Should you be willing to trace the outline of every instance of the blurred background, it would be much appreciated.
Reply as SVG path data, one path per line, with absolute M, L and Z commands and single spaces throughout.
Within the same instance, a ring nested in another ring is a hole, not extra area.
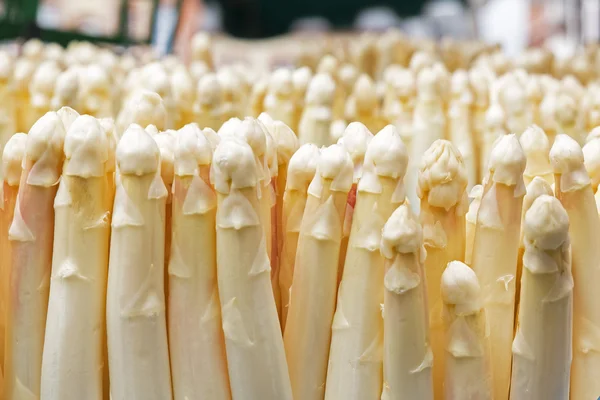
M 437 39 L 447 37 L 466 39 L 477 39 L 500 44 L 509 55 L 514 55 L 531 45 L 545 45 L 558 56 L 570 56 L 579 44 L 597 41 L 600 35 L 600 0 L 437 0 L 433 1 L 403 0 L 376 1 L 372 0 L 112 0 L 0 0 L 0 39 L 8 41 L 18 37 L 25 38 L 36 37 L 65 44 L 74 39 L 97 40 L 118 45 L 151 44 L 159 55 L 175 52 L 187 60 L 188 43 L 195 31 L 204 30 L 219 34 L 231 44 L 230 48 L 235 57 L 252 56 L 240 54 L 235 44 L 250 39 L 258 39 L 271 49 L 269 57 L 277 57 L 278 49 L 284 53 L 291 50 L 278 45 L 286 35 L 322 35 L 334 32 L 382 31 L 392 27 L 400 29 L 413 37 Z

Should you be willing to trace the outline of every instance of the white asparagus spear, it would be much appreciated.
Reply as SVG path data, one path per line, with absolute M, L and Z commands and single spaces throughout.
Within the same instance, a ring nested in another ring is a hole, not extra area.
M 62 71 L 58 64 L 53 61 L 42 61 L 37 67 L 31 78 L 29 85 L 30 98 L 28 118 L 29 127 L 31 126 L 41 117 L 51 110 L 51 99 L 53 95 L 56 81 Z
M 525 171 L 523 177 L 526 187 L 532 181 L 534 177 L 538 176 L 542 178 L 550 184 L 554 181 L 553 173 L 548 156 L 550 148 L 550 144 L 544 131 L 539 127 L 535 125 L 531 125 L 520 135 L 520 143 L 526 156 L 527 160 Z
M 175 152 L 175 179 L 173 185 L 173 201 L 171 255 L 169 266 L 168 325 L 170 356 L 172 372 L 174 400 L 209 398 L 219 400 L 231 398 L 227 368 L 217 280 L 215 219 L 216 215 L 216 196 L 209 180 L 209 171 L 213 148 L 196 124 L 190 124 L 178 131 Z
M 82 69 L 80 76 L 80 109 L 78 108 L 82 114 L 87 114 L 92 115 L 98 118 L 108 118 L 113 116 L 111 93 L 111 86 L 113 83 L 105 68 L 96 64 L 92 64 Z
M 346 322 L 339 320 L 333 321 L 336 300 L 339 254 L 347 196 L 352 184 L 353 170 L 351 158 L 343 146 L 338 144 L 322 149 L 316 173 L 308 189 L 308 196 L 299 236 L 290 302 L 284 337 L 284 341 L 294 398 L 303 400 L 320 399 L 324 396 L 331 336 L 332 322 L 334 327 Z
M 383 323 L 384 327 L 383 344 L 383 366 L 384 376 L 382 400 L 418 399 L 429 400 L 434 399 L 433 392 L 432 368 L 433 356 L 429 342 L 426 297 L 423 266 L 426 254 L 423 244 L 423 231 L 418 219 L 412 212 L 409 205 L 405 203 L 396 209 L 385 224 L 381 236 L 381 254 L 385 257 L 384 296 Z
M 289 126 L 294 124 L 295 114 L 296 114 L 295 103 L 293 97 L 293 92 L 292 71 L 286 68 L 279 68 L 271 74 L 269 81 L 267 93 L 264 99 L 264 109 L 266 113 L 276 120 L 278 120 Z
M 517 329 L 513 345 L 513 363 L 510 400 L 544 400 L 554 398 L 567 399 L 569 395 L 569 383 L 572 354 L 572 304 L 573 278 L 571 272 L 571 258 L 569 238 L 569 218 L 558 199 L 548 195 L 541 195 L 533 203 L 526 213 L 523 225 L 525 248 Z
M 290 291 L 292 286 L 297 247 L 300 229 L 308 194 L 307 191 L 310 183 L 314 177 L 320 152 L 316 145 L 308 143 L 303 145 L 294 153 L 289 162 L 286 184 L 283 200 L 281 226 L 283 244 L 281 252 L 279 281 L 282 305 L 281 326 L 284 333 L 289 309 Z
M 446 130 L 446 119 L 442 97 L 440 90 L 440 79 L 434 69 L 427 68 L 419 72 L 417 79 L 417 97 L 414 111 L 413 122 L 413 138 L 409 163 L 409 167 L 406 178 L 406 194 L 416 214 L 419 215 L 420 203 L 417 195 L 418 177 L 418 172 L 424 152 L 437 140 L 445 138 Z
M 589 176 L 591 180 L 591 186 L 594 193 L 598 193 L 598 188 L 600 184 L 600 138 L 597 138 L 590 140 L 583 146 L 584 164 Z
M 305 101 L 305 107 L 299 122 L 298 135 L 301 144 L 308 143 L 313 143 L 320 147 L 331 144 L 330 129 L 333 118 L 332 109 L 336 90 L 336 86 L 335 82 L 330 75 L 323 73 L 319 73 L 313 77 L 307 89 Z
M 283 215 L 284 196 L 290 159 L 294 153 L 298 148 L 298 140 L 295 134 L 287 125 L 280 121 L 273 121 L 268 114 L 263 113 L 258 118 L 272 135 L 277 154 L 277 171 L 271 171 L 276 174 L 271 183 L 275 194 L 275 205 L 272 209 L 271 218 L 271 240 L 272 244 L 270 257 L 271 263 L 271 279 L 279 317 L 283 328 L 284 324 L 283 314 L 284 316 L 283 307 L 288 303 L 289 297 L 289 292 L 285 294 L 281 292 L 280 279 L 280 274 L 284 241 L 284 232 L 282 219 Z
M 349 121 L 357 121 L 363 124 L 372 132 L 377 132 L 384 127 L 376 91 L 375 84 L 369 76 L 364 74 L 359 76 L 354 85 L 351 94 L 347 100 L 345 108 L 345 118 Z
M 418 195 L 421 199 L 421 211 L 420 220 L 423 228 L 424 244 L 427 254 L 424 265 L 427 295 L 430 339 L 434 358 L 433 375 L 435 399 L 443 398 L 443 388 L 445 345 L 442 315 L 442 301 L 439 289 L 441 276 L 448 262 L 455 260 L 461 261 L 465 258 L 467 195 L 467 171 L 461 153 L 451 142 L 444 140 L 436 140 L 424 154 L 418 178 Z
M 489 169 L 478 214 L 472 266 L 479 278 L 483 292 L 487 323 L 489 328 L 491 351 L 491 361 L 493 368 L 494 398 L 503 399 L 508 398 L 511 370 L 511 348 L 513 336 L 516 279 L 522 205 L 525 189 L 522 175 L 525 169 L 526 159 L 515 133 L 499 138 L 490 155 Z
M 260 218 L 261 207 L 257 192 L 260 186 L 259 173 L 252 148 L 240 137 L 230 136 L 222 139 L 214 152 L 211 175 L 217 194 L 216 236 L 217 246 L 217 272 L 228 367 L 232 397 L 251 400 L 274 399 L 291 400 L 292 394 L 281 334 L 270 278 L 270 264 Z
M 586 132 L 581 130 L 580 127 L 578 114 L 579 112 L 576 100 L 566 93 L 561 93 L 556 100 L 556 105 L 554 111 L 554 116 L 556 121 L 558 132 L 567 134 L 575 140 L 582 146 L 585 142 Z
M 468 266 L 472 264 L 472 256 L 474 244 L 477 220 L 477 216 L 479 209 L 483 192 L 483 186 L 478 184 L 472 188 L 469 194 L 471 201 L 469 205 L 468 211 L 465 216 L 466 222 L 466 227 L 465 234 L 466 238 L 465 249 L 465 262 Z
M 103 400 L 102 370 L 106 362 L 103 352 L 104 345 L 106 284 L 108 263 L 110 209 L 107 193 L 108 187 L 105 178 L 105 164 L 108 158 L 109 147 L 105 131 L 94 117 L 85 115 L 77 118 L 67 132 L 64 143 L 65 161 L 63 172 L 54 204 L 55 212 L 55 226 L 51 282 L 42 363 L 41 398 L 50 400 L 89 399 Z
M 345 213 L 342 240 L 340 248 L 340 253 L 338 271 L 338 282 L 341 282 L 346 257 L 349 239 L 352 224 L 354 208 L 356 200 L 357 185 L 362 175 L 364 159 L 368 144 L 374 135 L 360 122 L 353 122 L 345 128 L 343 135 L 336 143 L 343 145 L 350 155 L 354 166 L 353 183 L 348 195 L 348 199 Z
M 28 134 L 18 195 L 16 202 L 13 220 L 8 233 L 8 237 L 12 245 L 12 262 L 10 266 L 10 295 L 8 301 L 5 358 L 5 394 L 7 400 L 34 399 L 40 396 L 41 368 L 49 289 L 54 231 L 54 214 L 53 205 L 63 162 L 63 145 L 65 133 L 63 124 L 57 113 L 49 112 L 34 124 Z
M 524 219 L 527 212 L 535 200 L 542 195 L 547 195 L 552 196 L 553 194 L 552 186 L 542 178 L 536 175 L 526 188 L 526 193 L 523 199 L 523 204 L 521 216 L 521 229 L 517 267 L 515 307 L 515 322 L 517 319 L 519 310 L 520 296 L 521 289 L 520 289 L 523 264 L 523 258 L 525 250 L 524 237 Z M 515 332 L 516 330 L 516 323 L 515 325 Z
M 164 265 L 165 204 L 167 196 L 167 190 L 160 176 L 160 150 L 148 132 L 138 125 L 132 124 L 125 132 L 117 145 L 116 156 L 119 174 L 114 205 L 112 224 L 106 310 L 111 399 L 149 399 L 166 400 L 172 398 L 165 312 Z
M 30 106 L 29 108 L 30 99 L 29 84 L 37 64 L 26 58 L 21 58 L 16 61 L 13 74 L 13 80 L 15 89 L 15 101 L 16 105 L 15 109 L 16 115 L 16 131 L 28 131 L 31 126 L 29 120 Z
M 458 261 L 453 261 L 448 264 L 441 278 L 441 291 L 444 304 L 444 320 L 447 354 L 445 359 L 444 394 L 444 400 L 493 400 L 493 385 L 490 367 L 490 353 L 485 313 L 481 299 L 480 286 L 475 272 L 466 265 Z
M 162 130 L 166 129 L 167 121 L 167 112 L 162 98 L 156 93 L 145 90 L 140 90 L 132 95 L 123 106 L 117 118 L 115 123 L 117 130 L 117 136 L 120 138 L 129 126 L 134 123 L 144 127 L 150 125 L 154 125 L 158 130 Z
M 2 155 L 2 174 L 3 178 L 2 187 L 2 196 L 0 206 L 0 258 L 1 256 L 0 268 L 0 371 L 4 372 L 5 334 L 8 304 L 10 292 L 10 267 L 12 264 L 12 245 L 8 237 L 9 228 L 12 221 L 19 187 L 22 170 L 22 162 L 26 147 L 27 135 L 23 133 L 15 133 L 8 141 L 4 147 Z
M 597 298 L 597 284 L 600 280 L 600 248 L 597 244 L 597 239 L 600 235 L 600 218 L 597 212 L 589 177 L 585 170 L 583 152 L 575 140 L 561 133 L 556 138 L 550 152 L 550 160 L 555 173 L 555 192 L 569 216 L 574 284 L 573 339 L 573 361 L 571 373 L 571 399 L 596 399 L 600 391 L 600 381 L 596 372 L 600 370 L 600 311 Z
M 64 106 L 74 107 L 79 109 L 79 79 L 80 81 L 79 72 L 79 67 L 73 66 L 60 73 L 60 74 L 57 78 L 55 84 L 53 96 L 50 101 L 50 105 L 51 109 L 56 110 Z
M 482 181 L 487 174 L 490 155 L 495 144 L 498 139 L 507 134 L 505 116 L 503 109 L 498 103 L 493 103 L 485 114 L 485 123 L 480 143 L 479 166 L 480 170 L 479 175 Z
M 452 96 L 450 103 L 448 113 L 448 139 L 456 146 L 463 158 L 468 182 L 467 190 L 470 190 L 477 183 L 478 169 L 475 145 L 473 139 L 472 128 L 472 114 L 471 110 L 473 101 L 473 94 L 470 85 L 468 75 L 464 70 L 458 70 L 452 76 L 451 86 Z
M 405 200 L 403 180 L 408 161 L 408 155 L 399 133 L 392 125 L 388 125 L 373 138 L 368 145 L 364 161 L 364 170 L 358 183 L 355 213 L 341 282 L 338 296 L 332 331 L 325 399 L 364 399 L 377 398 L 382 389 L 382 360 L 383 321 L 381 319 L 381 306 L 383 299 L 384 259 L 380 253 L 380 236 L 385 223 L 392 214 L 395 208 Z M 349 145 L 345 139 L 344 144 Z
M 201 128 L 207 127 L 218 130 L 225 120 L 223 106 L 223 96 L 222 89 L 215 74 L 206 74 L 200 78 L 197 85 L 196 92 L 196 101 L 193 108 L 195 120 Z

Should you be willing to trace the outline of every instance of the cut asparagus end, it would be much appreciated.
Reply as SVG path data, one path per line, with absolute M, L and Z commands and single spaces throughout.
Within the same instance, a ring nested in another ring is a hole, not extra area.
M 578 190 L 590 184 L 590 179 L 584 165 L 584 154 L 579 144 L 572 138 L 565 134 L 560 134 L 556 136 L 555 141 L 550 151 L 550 161 L 554 171 L 555 176 L 560 176 L 560 179 L 556 181 L 556 192 L 569 192 Z
M 422 199 L 426 199 L 430 206 L 443 208 L 447 210 L 456 205 L 461 201 L 466 201 L 467 171 L 462 156 L 457 148 L 450 142 L 446 140 L 436 140 L 423 155 L 421 167 L 419 172 L 418 187 L 418 196 Z

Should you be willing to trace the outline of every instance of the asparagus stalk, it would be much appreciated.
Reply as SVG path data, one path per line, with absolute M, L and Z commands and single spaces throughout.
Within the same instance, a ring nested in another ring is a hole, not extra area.
M 111 93 L 111 80 L 106 70 L 99 65 L 89 65 L 82 70 L 80 76 L 80 109 L 78 108 L 82 114 L 87 114 L 92 115 L 98 118 L 107 118 L 113 116 Z
M 490 353 L 484 308 L 481 301 L 480 285 L 474 271 L 466 265 L 458 261 L 453 261 L 448 264 L 441 278 L 441 289 L 444 306 L 444 320 L 447 354 L 445 359 L 444 398 L 448 400 L 487 400 L 494 399 L 492 378 L 490 370 Z
M 294 132 L 298 132 L 298 126 L 304 107 L 304 103 L 308 87 L 313 75 L 311 69 L 307 67 L 302 67 L 295 69 L 292 73 L 292 82 L 294 103 L 295 103 L 293 124 L 289 126 Z
M 8 237 L 12 247 L 12 258 L 10 266 L 10 285 L 8 303 L 6 329 L 5 368 L 5 395 L 7 400 L 39 398 L 40 394 L 42 355 L 47 312 L 54 232 L 54 213 L 53 206 L 63 162 L 63 146 L 65 131 L 60 117 L 54 112 L 49 112 L 34 124 L 28 134 L 23 162 L 23 169 L 12 222 L 8 232 Z
M 525 169 L 526 159 L 515 133 L 499 138 L 490 155 L 489 168 L 478 214 L 473 255 L 473 267 L 479 278 L 483 292 L 490 337 L 491 351 L 491 360 L 493 368 L 494 398 L 503 399 L 508 398 L 511 372 L 511 347 L 513 335 L 515 304 L 515 294 L 520 227 L 523 198 L 525 191 L 522 175 Z
M 416 214 L 418 214 L 420 205 L 417 194 L 418 176 L 418 170 L 424 153 L 436 140 L 445 138 L 446 126 L 446 120 L 440 87 L 440 79 L 435 71 L 430 68 L 425 68 L 417 75 L 417 97 L 414 111 L 413 126 L 413 137 L 409 167 L 407 174 L 406 184 L 407 196 Z
M 382 118 L 381 118 L 375 84 L 368 75 L 362 74 L 355 82 L 352 93 L 347 101 L 345 112 L 346 120 L 351 121 L 357 121 L 363 123 L 371 132 L 377 132 L 384 127 Z
M 472 258 L 475 236 L 477 217 L 483 193 L 483 185 L 475 185 L 468 194 L 471 201 L 469 205 L 468 211 L 465 216 L 466 221 L 465 238 L 466 236 L 465 253 L 465 262 L 468 266 L 472 264 Z
M 550 184 L 552 184 L 554 179 L 551 165 L 548 157 L 550 146 L 548 139 L 544 131 L 536 125 L 532 125 L 523 132 L 520 137 L 520 142 L 527 159 L 525 171 L 523 176 L 525 185 L 528 186 L 535 176 L 539 176 Z
M 76 67 L 71 67 L 60 73 L 57 78 L 55 84 L 53 96 L 50 100 L 50 105 L 51 109 L 55 110 L 65 106 L 79 108 L 78 98 L 79 92 L 79 69 Z
M 452 76 L 451 87 L 452 93 L 448 113 L 448 120 L 449 140 L 456 146 L 463 158 L 468 181 L 468 191 L 477 183 L 478 169 L 475 144 L 473 140 L 472 127 L 472 115 L 471 111 L 473 100 L 473 94 L 470 85 L 468 76 L 465 71 L 460 70 L 455 72 Z
M 479 175 L 484 179 L 487 174 L 490 154 L 497 140 L 507 134 L 505 126 L 505 114 L 499 103 L 493 103 L 485 114 L 485 125 L 481 140 L 480 151 L 479 164 L 480 171 Z
M 313 77 L 307 89 L 305 103 L 305 108 L 299 123 L 298 136 L 301 144 L 308 143 L 313 143 L 319 146 L 325 146 L 331 144 L 330 129 L 333 119 L 332 110 L 336 89 L 336 84 L 329 74 L 319 73 Z
M 292 73 L 289 69 L 283 68 L 279 68 L 273 72 L 270 78 L 267 93 L 264 99 L 264 109 L 266 113 L 276 120 L 278 120 L 289 126 L 294 125 L 295 113 L 295 107 L 292 77 Z
M 413 115 L 414 104 L 414 100 L 416 89 L 415 77 L 411 71 L 407 69 L 402 69 L 395 73 L 391 73 L 388 84 L 389 88 L 389 98 L 387 106 L 385 100 L 383 112 L 385 117 L 390 123 L 394 124 L 410 154 L 413 137 L 413 133 L 411 127 Z
M 424 265 L 428 304 L 429 330 L 434 361 L 433 376 L 435 398 L 441 399 L 443 395 L 445 345 L 442 315 L 442 301 L 439 289 L 442 273 L 449 262 L 455 260 L 461 261 L 465 258 L 467 195 L 467 170 L 460 152 L 453 144 L 445 140 L 436 140 L 424 154 L 419 174 L 418 187 L 418 195 L 421 199 L 421 211 L 420 220 L 423 227 L 423 238 L 427 256 Z
M 583 152 L 575 140 L 561 133 L 556 138 L 550 152 L 550 159 L 555 175 L 555 192 L 568 214 L 570 223 L 569 230 L 571 241 L 574 284 L 573 301 L 573 361 L 571 373 L 571 399 L 595 399 L 600 392 L 600 382 L 597 378 L 597 373 L 600 369 L 600 310 L 597 306 L 596 282 L 600 281 L 600 247 L 595 243 L 600 234 L 600 218 L 597 212 L 589 177 L 585 170 Z
M 364 159 L 364 171 L 358 185 L 354 218 L 339 291 L 332 333 L 325 397 L 327 399 L 360 399 L 377 398 L 382 389 L 382 359 L 383 322 L 381 318 L 381 306 L 383 302 L 384 258 L 380 253 L 380 238 L 382 229 L 396 207 L 404 201 L 403 179 L 408 161 L 407 151 L 398 132 L 392 125 L 388 125 L 373 138 L 368 145 Z M 347 147 L 351 138 L 345 137 L 344 143 Z M 397 332 L 391 337 L 396 337 Z
M 273 121 L 268 114 L 263 113 L 259 117 L 259 121 L 263 122 L 271 134 L 273 138 L 277 153 L 277 171 L 273 171 L 275 178 L 272 182 L 276 198 L 275 205 L 272 209 L 271 220 L 271 239 L 272 244 L 270 257 L 272 270 L 271 273 L 271 279 L 279 317 L 283 328 L 283 308 L 289 299 L 289 293 L 284 295 L 281 291 L 280 280 L 280 276 L 284 238 L 283 221 L 282 223 L 284 198 L 289 163 L 292 156 L 298 148 L 298 141 L 294 132 L 286 125 L 280 121 Z
M 569 219 L 567 213 L 558 200 L 550 195 L 541 195 L 533 203 L 526 213 L 523 224 L 525 247 L 517 332 L 513 344 L 513 364 L 510 399 L 514 400 L 523 399 L 531 400 L 569 397 L 569 383 L 572 354 L 572 302 L 573 280 L 571 272 L 571 258 L 569 238 Z
M 217 256 L 217 272 L 230 383 L 233 398 L 256 399 L 293 399 L 279 323 L 270 280 L 270 265 L 260 217 L 261 207 L 258 195 L 261 171 L 257 167 L 252 149 L 243 139 L 232 136 L 223 138 L 214 152 L 211 174 L 217 194 L 216 234 Z M 239 129 L 248 130 L 252 126 L 247 124 Z
M 225 119 L 223 107 L 223 92 L 215 74 L 206 74 L 200 78 L 197 85 L 196 94 L 196 101 L 193 107 L 195 117 L 195 121 L 201 127 L 208 127 L 215 130 L 219 129 L 226 119 Z
M 423 231 L 418 219 L 412 212 L 408 204 L 403 204 L 395 210 L 384 226 L 381 236 L 381 253 L 385 259 L 384 293 L 383 334 L 383 367 L 384 377 L 382 399 L 395 400 L 407 398 L 428 400 L 434 398 L 433 393 L 432 368 L 433 357 L 429 341 L 426 299 L 424 284 L 424 260 L 426 255 L 423 244 Z
M 119 171 L 112 224 L 107 294 L 107 325 L 111 399 L 172 399 L 165 311 L 164 274 L 165 210 L 167 190 L 160 176 L 160 150 L 148 132 L 138 125 L 132 124 L 125 132 L 117 145 L 116 158 Z
M 589 176 L 591 180 L 591 186 L 594 193 L 598 193 L 598 188 L 600 184 L 600 138 L 596 138 L 588 141 L 583 147 L 582 151 L 584 156 L 584 165 Z
M 320 152 L 316 145 L 308 143 L 300 147 L 289 160 L 285 190 L 283 197 L 281 225 L 282 238 L 283 242 L 281 252 L 279 281 L 282 306 L 281 325 L 284 333 L 289 309 L 290 293 L 292 285 L 300 228 L 308 195 L 307 191 L 310 183 L 314 177 Z
M 178 131 L 175 152 L 175 178 L 173 184 L 171 257 L 169 263 L 168 327 L 170 355 L 172 370 L 174 399 L 231 399 L 228 376 L 217 279 L 215 222 L 216 214 L 216 196 L 209 180 L 209 170 L 212 157 L 212 146 L 196 125 L 190 124 Z
M 356 200 L 357 185 L 362 175 L 365 154 L 369 143 L 374 136 L 361 122 L 353 122 L 345 128 L 344 133 L 337 143 L 343 145 L 350 155 L 354 166 L 353 184 L 349 192 L 344 220 L 342 241 L 340 248 L 340 253 L 338 271 L 338 283 L 341 281 L 347 252 L 354 211 Z
M 96 119 L 88 115 L 77 117 L 67 132 L 64 143 L 65 161 L 63 172 L 54 204 L 55 211 L 53 260 L 47 318 L 51 322 L 46 325 L 42 362 L 41 397 L 45 399 L 103 399 L 102 370 L 106 361 L 103 354 L 105 315 L 106 282 L 108 261 L 110 206 L 106 192 L 108 188 L 105 178 L 105 164 L 108 158 L 108 143 L 105 132 Z
M 10 267 L 12 264 L 12 245 L 8 237 L 9 228 L 14 216 L 14 212 L 22 171 L 22 162 L 26 147 L 27 135 L 23 133 L 15 133 L 8 141 L 4 147 L 2 157 L 2 174 L 3 178 L 2 187 L 2 197 L 0 205 L 0 254 L 2 258 L 0 264 L 0 367 L 0 371 L 4 372 L 5 335 L 9 296 L 10 296 Z
M 352 184 L 352 160 L 343 146 L 336 144 L 322 150 L 316 173 L 308 189 L 308 196 L 299 235 L 292 291 L 284 336 L 284 342 L 294 398 L 301 399 L 322 399 L 324 395 L 331 335 L 331 330 L 347 324 L 341 313 L 334 322 L 335 300 L 336 301 L 339 254 L 347 196 Z

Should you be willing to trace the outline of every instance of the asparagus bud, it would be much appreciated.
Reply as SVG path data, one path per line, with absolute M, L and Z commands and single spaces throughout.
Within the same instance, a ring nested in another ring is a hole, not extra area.
M 491 361 L 493 368 L 494 398 L 503 399 L 508 397 L 509 392 L 511 368 L 511 347 L 513 336 L 517 266 L 523 196 L 525 191 L 522 175 L 525 169 L 526 159 L 516 135 L 510 133 L 497 141 L 490 155 L 489 172 L 485 182 L 484 190 L 478 214 L 473 255 L 473 268 L 478 275 L 484 296 L 483 300 L 489 329 L 491 349 Z
M 231 398 L 228 376 L 217 279 L 215 222 L 216 214 L 216 195 L 209 181 L 209 170 L 212 159 L 212 146 L 197 126 L 190 124 L 178 131 L 175 149 L 175 179 L 173 183 L 171 258 L 169 264 L 168 328 L 170 354 L 173 382 L 174 399 L 179 400 L 208 398 L 217 400 Z
M 172 399 L 165 312 L 164 269 L 165 217 L 165 204 L 168 193 L 160 174 L 160 150 L 150 134 L 138 125 L 132 124 L 125 132 L 117 145 L 116 156 L 119 173 L 115 198 L 112 225 L 107 295 L 107 325 L 110 380 L 110 391 L 112 399 Z
M 242 398 L 254 400 L 269 399 L 292 400 L 292 394 L 279 323 L 270 278 L 270 265 L 260 217 L 261 207 L 258 195 L 261 171 L 256 166 L 256 159 L 252 149 L 246 142 L 234 136 L 222 138 L 214 153 L 211 174 L 217 194 L 216 234 L 217 252 L 217 272 L 230 383 L 233 398 Z
M 308 87 L 306 94 L 304 111 L 299 123 L 298 136 L 301 144 L 308 143 L 313 143 L 319 146 L 329 145 L 331 143 L 330 132 L 330 127 L 333 120 L 332 110 L 336 89 L 336 84 L 329 74 L 319 73 L 313 77 Z
M 554 397 L 567 399 L 569 395 L 569 383 L 572 354 L 572 299 L 573 283 L 569 237 L 569 221 L 567 213 L 558 200 L 550 195 L 541 195 L 533 203 L 526 213 L 523 225 L 525 247 L 517 332 L 513 344 L 513 364 L 510 399 L 542 400 Z
M 418 188 L 418 195 L 421 199 L 421 213 L 420 218 L 423 228 L 424 244 L 428 254 L 424 264 L 427 291 L 429 324 L 434 363 L 433 369 L 434 383 L 435 398 L 442 398 L 443 388 L 445 346 L 442 316 L 442 301 L 439 289 L 442 274 L 448 262 L 455 260 L 463 261 L 465 256 L 466 226 L 465 216 L 467 209 L 467 170 L 459 150 L 447 140 L 436 140 L 425 153 L 419 173 Z
M 59 116 L 54 112 L 49 112 L 34 124 L 28 134 L 23 162 L 23 169 L 12 222 L 8 232 L 8 237 L 12 245 L 12 258 L 10 268 L 10 294 L 8 302 L 5 363 L 5 392 L 7 400 L 15 400 L 25 398 L 39 398 L 40 393 L 42 357 L 47 312 L 54 232 L 54 211 L 53 206 L 63 162 L 63 145 L 65 134 L 64 126 Z
M 166 124 L 167 112 L 162 98 L 156 93 L 145 90 L 140 90 L 131 96 L 121 110 L 116 120 L 117 136 L 120 138 L 131 124 L 137 124 L 143 127 L 150 125 L 154 125 L 158 130 L 162 130 L 166 129 Z
M 294 273 L 293 286 L 284 336 L 284 342 L 294 398 L 303 399 L 322 399 L 324 395 L 329 351 L 332 329 L 347 323 L 343 318 L 333 321 L 336 297 L 340 243 L 342 238 L 343 222 L 348 193 L 352 184 L 352 161 L 344 147 L 336 144 L 322 150 L 316 173 L 308 189 L 308 196 L 300 230 Z
M 384 346 L 383 357 L 384 379 L 382 399 L 397 400 L 407 398 L 428 400 L 433 399 L 432 365 L 433 355 L 429 344 L 429 340 L 423 267 L 426 254 L 423 244 L 423 232 L 417 217 L 412 212 L 408 204 L 403 204 L 395 210 L 383 228 L 381 239 L 381 254 L 385 257 L 384 296 L 384 311 L 383 315 L 384 333 Z
M 453 261 L 448 264 L 441 278 L 441 291 L 444 304 L 444 320 L 447 355 L 445 359 L 444 398 L 448 400 L 488 400 L 493 399 L 493 386 L 489 362 L 489 344 L 486 329 L 485 313 L 480 297 L 480 286 L 474 271 L 466 265 L 458 261 Z
M 357 399 L 376 398 L 381 392 L 383 351 L 382 353 L 383 325 L 380 308 L 383 301 L 384 259 L 380 253 L 381 231 L 396 206 L 405 201 L 403 179 L 408 161 L 407 151 L 398 132 L 393 126 L 389 125 L 372 138 L 368 144 L 364 158 L 364 164 L 357 190 L 355 213 L 338 296 L 331 341 L 325 399 Z M 345 137 L 344 144 L 348 146 L 351 137 Z
M 600 370 L 600 309 L 597 305 L 597 295 L 596 284 L 600 279 L 600 267 L 597 262 L 600 258 L 600 248 L 595 241 L 600 235 L 600 218 L 597 211 L 589 177 L 584 167 L 584 154 L 575 140 L 566 135 L 562 134 L 557 136 L 550 152 L 550 159 L 555 175 L 555 192 L 568 214 L 570 223 L 569 230 L 571 241 L 574 284 L 573 301 L 573 361 L 571 373 L 571 398 L 576 399 L 595 399 L 600 391 L 600 382 L 595 371 Z
M 105 164 L 108 158 L 109 146 L 104 130 L 95 118 L 86 115 L 78 117 L 69 128 L 64 141 L 65 162 L 61 179 L 54 203 L 55 213 L 55 233 L 49 301 L 42 362 L 41 395 L 44 399 L 103 399 L 102 372 L 106 362 L 103 351 L 104 347 L 106 283 L 108 259 L 110 207 L 107 194 L 108 187 L 105 178 Z

